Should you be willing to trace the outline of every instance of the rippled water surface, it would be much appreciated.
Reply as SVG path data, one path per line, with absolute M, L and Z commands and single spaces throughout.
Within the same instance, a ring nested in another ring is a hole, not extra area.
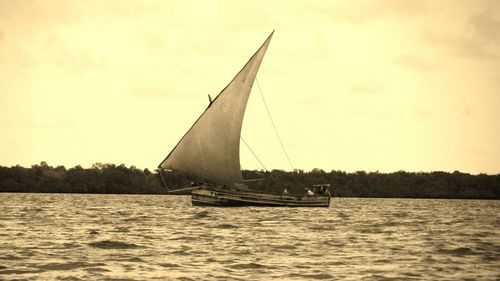
M 0 280 L 167 280 L 172 279 L 191 280 L 270 280 L 338 279 L 342 280 L 377 279 L 421 279 L 434 280 L 467 279 L 500 280 L 500 201 L 458 200 L 364 199 L 333 198 L 331 208 L 258 208 L 254 207 L 228 208 L 192 207 L 188 196 L 26 194 L 0 193 Z

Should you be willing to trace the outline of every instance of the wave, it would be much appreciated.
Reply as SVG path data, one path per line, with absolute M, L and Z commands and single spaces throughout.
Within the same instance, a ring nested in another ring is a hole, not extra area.
M 3 255 L 5 256 L 0 256 L 0 259 L 3 260 L 21 260 L 24 258 L 22 257 L 11 255 Z
M 210 217 L 209 212 L 207 211 L 203 211 L 199 212 L 193 215 L 192 218 L 197 219 L 201 218 L 205 218 Z
M 128 249 L 139 248 L 139 246 L 135 244 L 131 243 L 127 243 L 119 241 L 107 240 L 103 240 L 105 241 L 92 242 L 88 244 L 90 246 L 95 248 L 108 249 Z
M 140 215 L 142 216 L 131 217 L 125 218 L 121 221 L 128 222 L 145 221 L 155 218 L 150 216 Z
M 8 269 L 4 270 L 0 270 L 0 275 L 4 275 L 3 274 L 7 275 L 11 274 L 15 275 L 24 274 L 29 274 L 40 273 L 44 271 L 45 270 L 38 270 L 40 269 L 32 270 L 33 269 L 27 270 L 21 270 L 11 269 Z
M 460 248 L 450 249 L 440 249 L 436 252 L 443 254 L 448 254 L 457 256 L 461 256 L 474 255 L 478 254 L 478 253 L 469 248 L 465 247 L 458 247 Z
M 113 231 L 112 229 L 112 232 L 129 232 L 130 230 L 130 228 L 128 227 L 123 227 L 119 226 L 121 227 L 115 227 Z
M 173 263 L 160 263 L 159 265 L 166 268 L 172 268 L 181 267 L 181 265 Z
M 44 270 L 73 270 L 77 268 L 92 266 L 102 266 L 105 264 L 99 263 L 95 264 L 91 264 L 84 262 L 70 262 L 68 263 L 52 263 L 40 265 L 35 266 L 36 268 Z
M 235 229 L 239 227 L 230 224 L 224 223 L 222 224 L 220 224 L 216 226 L 216 228 L 223 229 Z
M 146 262 L 146 261 L 139 257 L 132 257 L 128 258 L 121 258 L 113 259 L 113 261 L 126 262 Z
M 290 273 L 292 274 L 288 274 L 287 277 L 293 277 L 301 279 L 320 279 L 318 280 L 327 279 L 332 279 L 335 277 L 331 275 L 326 273 L 308 274 L 304 274 Z
M 251 262 L 253 263 L 236 264 L 229 267 L 236 269 L 254 269 L 267 268 L 267 266 L 261 264 L 255 263 Z

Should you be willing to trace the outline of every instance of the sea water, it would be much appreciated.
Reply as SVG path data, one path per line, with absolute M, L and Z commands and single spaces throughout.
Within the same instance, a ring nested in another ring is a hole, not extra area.
M 271 280 L 317 280 L 404 279 L 449 280 L 472 279 L 491 280 L 500 279 L 500 201 L 332 198 L 331 208 L 278 208 L 244 207 L 236 208 L 192 207 L 188 196 L 118 195 L 49 194 L 24 194 L 0 193 L 0 280 Z

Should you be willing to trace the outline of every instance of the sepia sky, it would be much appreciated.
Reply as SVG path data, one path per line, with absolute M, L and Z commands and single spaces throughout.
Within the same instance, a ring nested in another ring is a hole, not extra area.
M 276 30 L 258 75 L 259 83 L 294 168 L 354 171 L 455 171 L 500 174 L 500 1 L 388 1 L 26 1 L 0 0 L 0 166 L 29 166 L 44 161 L 53 166 L 59 165 L 88 167 L 97 162 L 134 165 L 140 168 L 155 169 L 208 105 L 208 93 L 214 98 L 231 80 L 272 31 Z M 242 135 L 268 169 L 291 169 L 274 133 L 257 87 L 254 85 L 245 116 Z M 245 169 L 262 169 L 243 143 L 241 149 L 241 166 Z

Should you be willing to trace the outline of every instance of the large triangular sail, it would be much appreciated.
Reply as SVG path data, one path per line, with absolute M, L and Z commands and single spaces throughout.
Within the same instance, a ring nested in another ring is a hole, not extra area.
M 257 73 L 273 34 L 272 32 L 263 44 L 234 78 L 219 94 L 164 160 L 160 163 L 159 168 L 180 171 L 192 176 L 216 183 L 232 184 L 242 182 L 242 178 L 239 155 L 240 137 L 243 118 L 247 102 Z

